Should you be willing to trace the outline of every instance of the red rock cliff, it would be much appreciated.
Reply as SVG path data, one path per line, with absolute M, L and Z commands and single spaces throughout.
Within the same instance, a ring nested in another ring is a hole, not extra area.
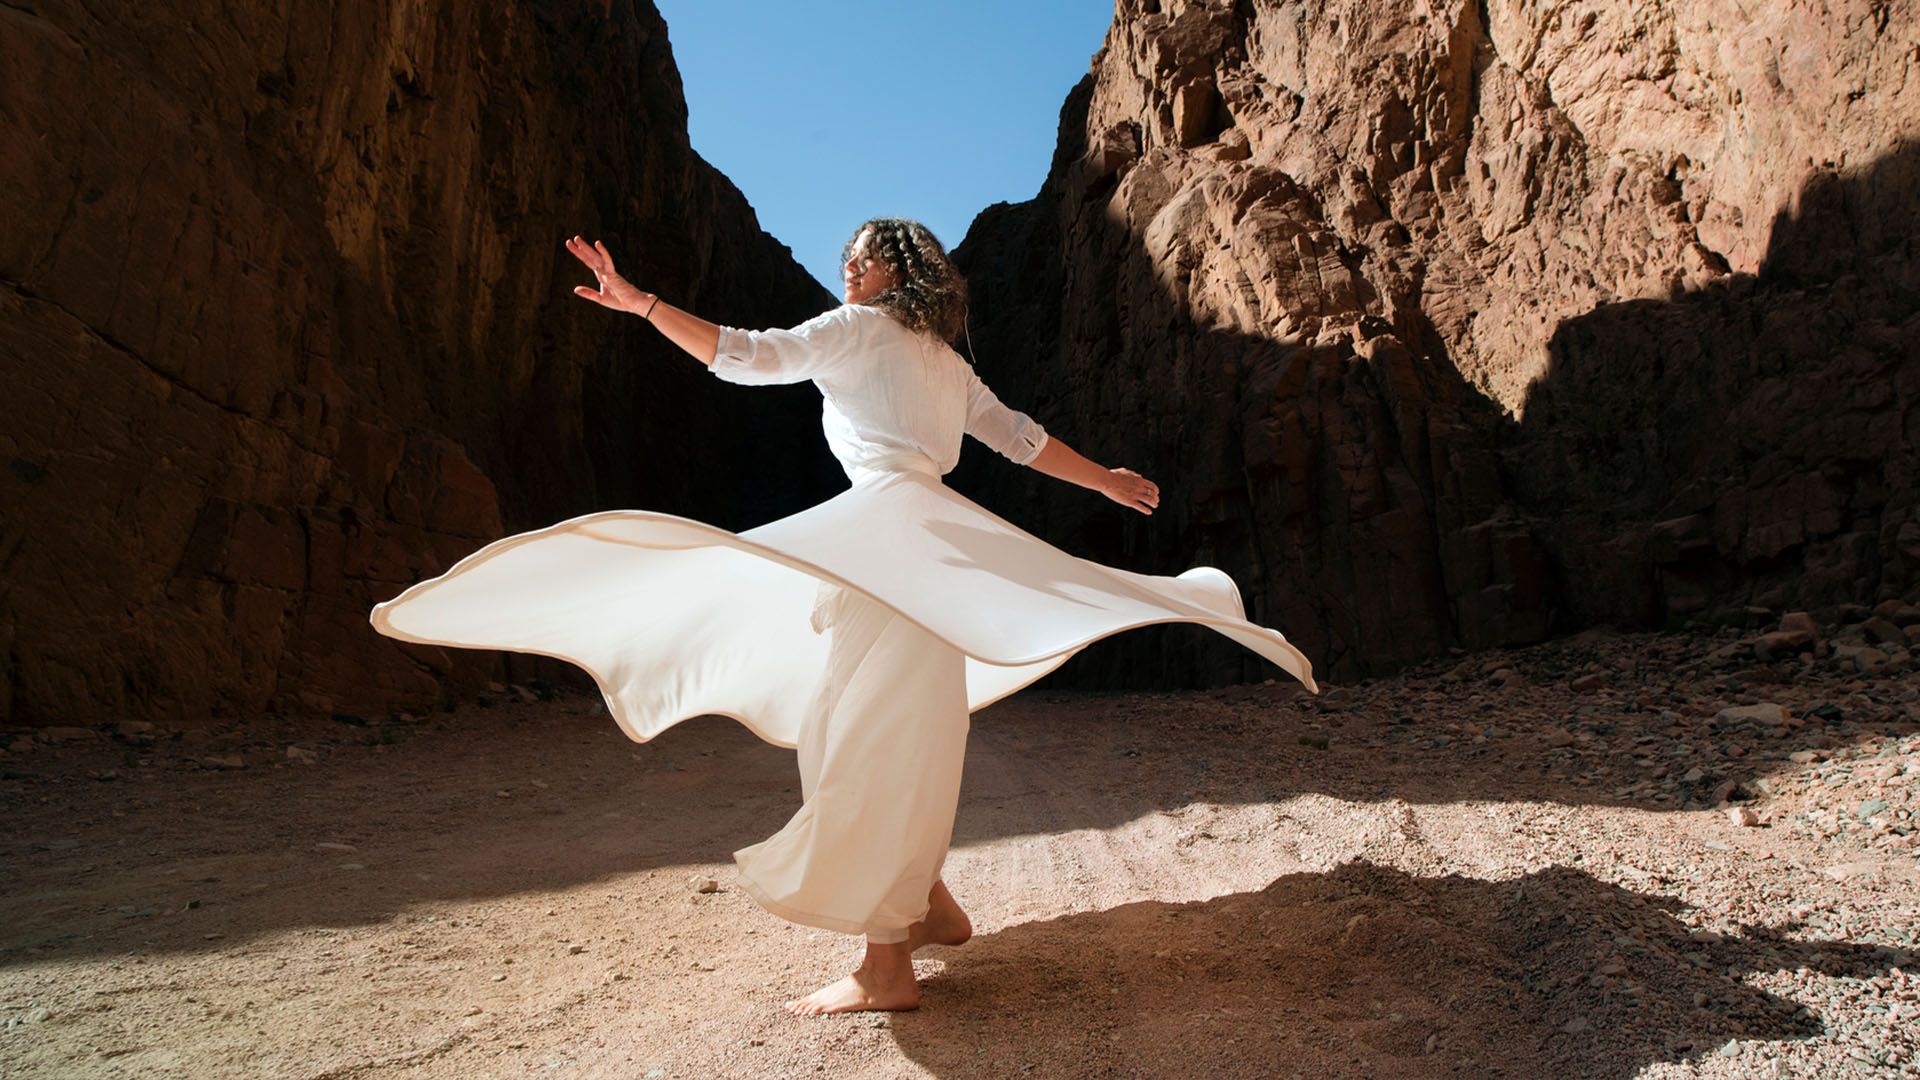
M 368 608 L 503 533 L 610 506 L 648 505 L 740 526 L 803 505 L 833 483 L 807 393 L 730 394 L 641 324 L 572 298 L 569 287 L 589 278 L 560 247 L 573 232 L 606 238 L 628 275 L 709 317 L 742 325 L 793 324 L 831 301 L 757 225 L 741 194 L 688 148 L 683 100 L 662 22 L 649 4 L 322 5 L 48 3 L 10 8 L 0 28 L 0 330 L 0 567 L 0 717 L 61 724 L 130 717 L 186 719 L 295 704 L 364 712 L 428 705 L 500 670 L 496 655 L 402 647 L 369 631 Z M 785 460 L 766 449 L 789 441 L 805 449 Z
M 1039 531 L 1088 554 L 1162 572 L 1212 562 L 1242 581 L 1251 614 L 1284 629 L 1335 678 L 1389 667 L 1445 649 L 1524 641 L 1598 620 L 1650 623 L 1764 607 L 1835 606 L 1910 595 L 1920 575 L 1915 446 L 1920 444 L 1920 294 L 1915 267 L 1920 190 L 1920 32 L 1909 6 L 1845 0 L 1817 11 L 1787 3 L 1381 4 L 1121 0 L 1105 44 L 1064 109 L 1054 167 L 1036 200 L 983 212 L 957 254 L 973 282 L 981 372 L 1002 394 L 1099 459 L 1149 472 L 1166 494 L 1151 522 L 1041 479 L 970 467 L 955 480 L 994 501 L 1028 503 Z M 1228 679 L 1252 673 L 1231 651 L 1187 635 L 1103 645 L 1078 664 L 1081 678 L 1109 683 Z

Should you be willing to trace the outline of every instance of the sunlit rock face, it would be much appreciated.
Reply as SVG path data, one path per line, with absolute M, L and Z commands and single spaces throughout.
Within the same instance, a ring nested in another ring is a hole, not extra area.
M 1920 518 L 1915 517 L 1920 365 L 1915 213 L 1920 213 L 1920 32 L 1909 9 L 1858 0 L 1811 11 L 1789 3 L 1122 3 L 1102 49 L 1063 109 L 1056 160 L 1037 198 L 984 211 L 958 252 L 974 286 L 974 340 L 987 381 L 1094 458 L 1151 474 L 1167 494 L 1151 521 L 1045 480 L 971 465 L 955 480 L 1087 555 L 1161 572 L 1212 562 L 1242 581 L 1250 613 L 1290 634 L 1335 678 L 1379 671 L 1451 648 L 1522 642 L 1603 619 L 1643 624 L 1765 607 L 1830 607 L 1909 594 L 1920 574 Z M 1175 684 L 1245 678 L 1260 669 L 1195 632 L 1103 644 L 1076 664 L 1084 683 Z
M 404 647 L 370 632 L 367 609 L 504 533 L 615 505 L 673 510 L 740 527 L 799 507 L 832 487 L 833 472 L 818 439 L 817 400 L 802 390 L 744 394 L 721 385 L 639 322 L 573 298 L 571 286 L 592 280 L 560 246 L 574 232 L 605 239 L 629 277 L 713 319 L 745 326 L 788 325 L 829 306 L 830 299 L 757 224 L 741 194 L 688 148 L 684 103 L 661 18 L 647 5 L 87 4 L 53 1 L 10 10 L 0 30 L 0 361 L 0 716 L 35 724 L 138 717 L 198 722 L 223 714 L 298 707 L 365 714 L 428 706 L 510 672 L 496 654 Z

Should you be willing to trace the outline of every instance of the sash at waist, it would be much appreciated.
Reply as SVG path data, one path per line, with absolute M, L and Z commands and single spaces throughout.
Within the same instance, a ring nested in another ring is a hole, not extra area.
M 856 482 L 876 476 L 899 472 L 918 472 L 938 480 L 943 474 L 937 463 L 925 455 L 914 451 L 898 451 L 860 462 L 847 468 L 851 480 Z

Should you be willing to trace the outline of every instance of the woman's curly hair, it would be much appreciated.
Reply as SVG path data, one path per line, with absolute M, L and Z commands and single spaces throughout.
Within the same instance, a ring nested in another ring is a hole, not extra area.
M 857 227 L 841 252 L 843 263 L 852 257 L 854 247 L 863 232 L 872 230 L 866 254 L 890 266 L 901 283 L 875 296 L 867 303 L 889 313 L 912 331 L 930 333 L 944 341 L 953 341 L 963 332 L 967 306 L 967 282 L 950 260 L 943 246 L 922 223 L 904 218 L 881 217 L 872 219 Z

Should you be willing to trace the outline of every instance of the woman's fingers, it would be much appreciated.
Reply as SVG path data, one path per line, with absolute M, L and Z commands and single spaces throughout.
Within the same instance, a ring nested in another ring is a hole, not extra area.
M 565 241 L 565 248 L 591 270 L 595 271 L 597 276 L 596 258 L 590 250 L 586 248 L 578 236 Z
M 599 275 L 605 270 L 611 270 L 610 256 L 603 259 L 603 249 L 597 250 L 577 235 L 567 240 L 565 245 L 582 263 Z
M 604 260 L 603 265 L 608 273 L 614 273 L 614 265 L 612 257 L 610 253 L 601 241 L 595 240 L 594 246 L 600 254 Z
M 585 286 L 576 286 L 573 291 L 577 295 L 595 302 L 602 306 L 613 307 L 617 306 L 606 295 L 599 291 Z

